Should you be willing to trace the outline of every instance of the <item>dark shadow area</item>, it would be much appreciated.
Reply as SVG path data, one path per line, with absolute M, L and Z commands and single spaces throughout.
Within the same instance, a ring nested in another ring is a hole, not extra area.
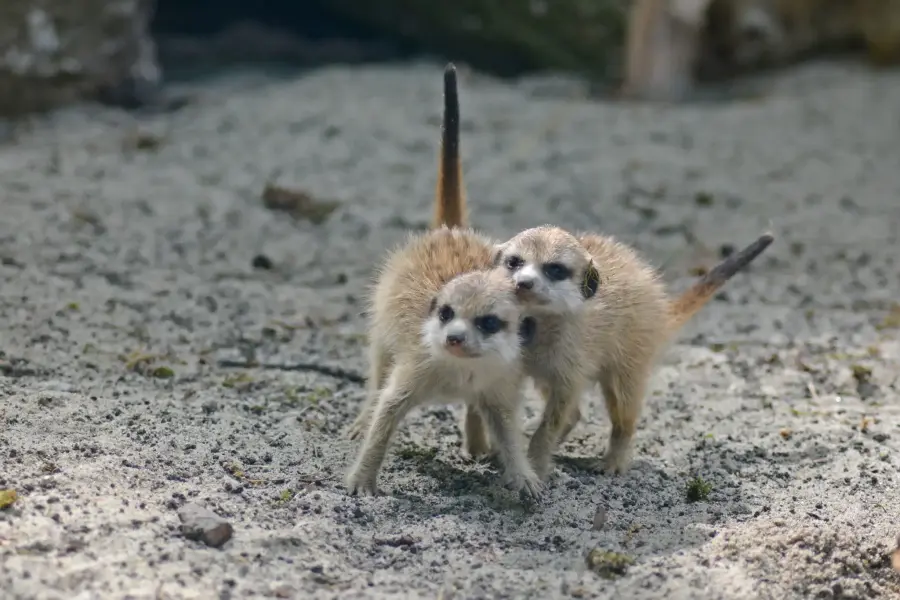
M 189 77 L 213 70 L 237 66 L 262 66 L 296 68 L 308 68 L 330 63 L 358 64 L 406 59 L 424 54 L 423 48 L 418 44 L 386 35 L 371 27 L 330 10 L 327 4 L 310 1 L 272 0 L 245 2 L 234 0 L 159 0 L 150 29 L 158 45 L 159 59 L 168 79 Z

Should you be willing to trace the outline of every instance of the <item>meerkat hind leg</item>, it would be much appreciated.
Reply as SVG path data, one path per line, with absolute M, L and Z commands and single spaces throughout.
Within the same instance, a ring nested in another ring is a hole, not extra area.
M 581 413 L 579 405 L 571 409 L 570 415 L 558 438 L 557 444 L 562 444 L 581 419 Z M 527 435 L 533 435 L 542 422 L 542 417 L 538 417 L 529 421 L 524 428 Z M 536 389 L 545 403 L 549 397 L 550 393 L 549 389 L 545 382 L 541 384 L 536 384 Z
M 610 473 L 623 473 L 630 467 L 633 451 L 632 445 L 637 423 L 642 410 L 649 372 L 645 367 L 627 371 L 619 370 L 609 370 L 603 373 L 600 382 L 612 427 L 607 452 L 604 458 L 605 470 Z
M 388 380 L 387 384 L 380 393 L 372 409 L 367 432 L 355 462 L 347 474 L 346 485 L 351 494 L 373 495 L 377 493 L 377 476 L 383 462 L 391 440 L 399 424 L 410 410 L 415 406 L 420 395 L 420 391 L 414 388 L 413 374 L 414 370 L 396 366 Z
M 497 402 L 497 398 L 486 398 L 480 404 L 480 410 L 494 439 L 497 454 L 504 467 L 503 483 L 508 487 L 521 492 L 534 499 L 540 499 L 544 487 L 541 479 L 530 463 L 525 448 L 525 440 L 520 427 L 519 416 L 514 404 Z
M 582 415 L 579 407 L 575 406 L 571 411 L 569 418 L 559 435 L 557 444 L 562 444 L 568 437 L 581 419 Z
M 374 406 L 383 387 L 388 373 L 389 362 L 387 354 L 380 345 L 374 342 L 370 348 L 369 355 L 370 366 L 366 389 L 366 396 L 355 419 L 345 433 L 350 440 L 355 440 L 364 435 L 368 427 Z

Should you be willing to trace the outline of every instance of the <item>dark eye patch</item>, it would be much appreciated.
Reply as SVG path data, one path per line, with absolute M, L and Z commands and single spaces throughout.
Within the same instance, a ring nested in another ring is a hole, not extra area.
M 438 316 L 441 323 L 445 324 L 454 318 L 455 314 L 452 308 L 448 305 L 443 305 L 438 312 Z
M 545 263 L 542 267 L 542 271 L 547 278 L 552 281 L 562 281 L 568 279 L 572 276 L 572 270 L 566 266 L 560 263 Z
M 520 268 L 525 264 L 524 260 L 520 257 L 516 255 L 512 255 L 506 258 L 505 264 L 509 270 L 516 270 Z
M 495 315 L 483 315 L 475 318 L 473 322 L 476 328 L 485 335 L 492 335 L 506 328 L 507 324 L 506 322 Z

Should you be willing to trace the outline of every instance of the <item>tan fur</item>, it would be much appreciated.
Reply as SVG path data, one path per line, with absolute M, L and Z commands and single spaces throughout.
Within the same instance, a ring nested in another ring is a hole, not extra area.
M 522 315 L 514 294 L 514 286 L 507 276 L 489 271 L 494 251 L 494 242 L 469 229 L 461 229 L 467 222 L 459 153 L 459 116 L 455 69 L 449 64 L 444 76 L 444 116 L 441 158 L 435 202 L 434 230 L 410 236 L 406 243 L 388 255 L 380 271 L 370 297 L 369 371 L 367 395 L 357 418 L 347 431 L 352 440 L 366 434 L 357 459 L 347 475 L 346 484 L 352 493 L 375 494 L 378 473 L 394 432 L 408 410 L 434 399 L 448 400 L 463 398 L 467 403 L 467 418 L 464 424 L 466 445 L 472 455 L 482 454 L 490 446 L 483 423 L 487 424 L 505 468 L 505 484 L 536 498 L 541 495 L 542 483 L 528 462 L 518 422 L 524 376 L 518 330 Z M 452 358 L 436 340 L 449 334 L 451 327 L 464 327 L 468 334 L 460 349 L 473 355 L 469 358 Z M 479 331 L 475 318 L 488 313 L 501 316 L 509 329 L 490 335 Z M 446 324 L 439 321 L 440 308 L 446 303 L 455 310 L 454 320 Z
M 444 102 L 439 163 L 435 197 L 435 206 L 432 227 L 464 227 L 467 223 L 467 213 L 460 154 L 460 115 L 456 71 L 455 67 L 452 63 L 447 65 L 444 72 Z
M 511 487 L 538 499 L 543 485 L 528 461 L 519 421 L 524 377 L 518 331 L 522 313 L 515 297 L 513 283 L 502 273 L 474 270 L 490 262 L 490 247 L 486 240 L 469 231 L 441 229 L 418 236 L 388 258 L 371 300 L 372 325 L 370 332 L 370 395 L 350 432 L 354 438 L 365 430 L 365 438 L 355 462 L 347 474 L 347 486 L 351 493 L 376 494 L 376 478 L 396 428 L 411 408 L 435 401 L 465 400 L 468 409 L 478 414 L 487 424 L 505 469 L 504 480 Z M 505 329 L 490 336 L 480 334 L 476 319 L 487 314 L 496 315 L 507 323 Z M 467 354 L 464 359 L 449 355 L 445 341 L 456 331 L 464 331 L 466 340 L 459 351 Z M 453 320 L 442 324 L 438 316 L 444 305 L 453 308 Z M 470 444 L 485 444 L 485 439 L 471 439 Z
M 571 297 L 577 290 L 567 281 L 555 283 L 544 281 L 531 299 L 522 295 L 519 300 L 529 304 L 537 317 L 537 337 L 525 351 L 526 372 L 533 376 L 545 399 L 546 406 L 529 448 L 529 456 L 541 476 L 548 474 L 552 453 L 579 420 L 581 391 L 589 384 L 599 382 L 613 427 L 605 460 L 608 471 L 623 472 L 631 462 L 632 441 L 643 404 L 647 383 L 659 354 L 688 318 L 703 306 L 730 277 L 760 254 L 772 241 L 771 235 L 764 235 L 752 245 L 724 261 L 677 299 L 670 299 L 658 274 L 633 249 L 611 237 L 594 234 L 573 235 L 556 227 L 540 227 L 523 232 L 501 245 L 497 268 L 507 270 L 513 278 L 530 277 L 546 263 L 561 262 L 569 265 L 576 282 L 587 265 L 595 265 L 600 277 L 596 293 L 575 310 L 581 298 Z M 519 257 L 525 264 L 510 269 L 510 257 Z M 539 301 L 555 295 L 555 301 L 548 303 Z

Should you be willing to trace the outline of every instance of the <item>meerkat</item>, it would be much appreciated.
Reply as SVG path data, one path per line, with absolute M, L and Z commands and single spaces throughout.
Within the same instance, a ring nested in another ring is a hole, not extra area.
M 542 481 L 527 459 L 525 437 L 520 425 L 524 378 L 521 350 L 532 335 L 533 320 L 522 318 L 513 283 L 506 275 L 495 271 L 475 271 L 456 274 L 450 256 L 439 263 L 432 260 L 435 238 L 419 240 L 393 256 L 388 264 L 374 303 L 376 324 L 373 328 L 372 343 L 382 363 L 388 365 L 381 390 L 371 409 L 367 431 L 357 458 L 347 475 L 347 487 L 351 493 L 375 494 L 377 475 L 394 432 L 407 413 L 416 406 L 462 398 L 486 423 L 504 469 L 504 484 L 535 499 L 541 497 Z M 444 243 L 460 235 L 459 231 L 443 230 L 438 233 Z
M 678 331 L 731 277 L 750 263 L 774 241 L 769 233 L 722 261 L 679 297 L 671 299 L 658 273 L 643 260 L 635 250 L 613 238 L 595 234 L 574 235 L 557 227 L 543 226 L 522 232 L 496 248 L 493 265 L 509 274 L 516 284 L 519 301 L 531 307 L 528 313 L 537 316 L 536 336 L 525 352 L 526 371 L 535 375 L 535 382 L 545 401 L 545 408 L 529 446 L 529 457 L 542 479 L 548 475 L 553 452 L 580 419 L 581 389 L 599 382 L 613 428 L 604 460 L 607 473 L 622 473 L 631 465 L 632 442 L 642 408 L 647 385 L 658 355 Z M 584 286 L 596 288 L 585 302 Z M 596 268 L 596 274 L 584 275 Z
M 468 228 L 459 155 L 459 115 L 455 68 L 450 64 L 444 72 L 444 114 L 433 230 L 411 236 L 406 243 L 390 254 L 382 266 L 369 299 L 370 328 L 369 345 L 370 369 L 366 401 L 348 432 L 353 440 L 365 434 L 357 459 L 347 473 L 346 486 L 352 494 L 375 495 L 377 476 L 396 428 L 411 408 L 431 402 L 463 398 L 469 408 L 486 422 L 504 468 L 504 484 L 533 498 L 540 498 L 543 484 L 528 461 L 524 436 L 518 424 L 524 378 L 520 349 L 534 338 L 534 319 L 522 316 L 511 278 L 490 269 L 494 242 Z M 488 443 L 480 429 L 475 437 L 466 434 L 467 445 L 477 448 Z

